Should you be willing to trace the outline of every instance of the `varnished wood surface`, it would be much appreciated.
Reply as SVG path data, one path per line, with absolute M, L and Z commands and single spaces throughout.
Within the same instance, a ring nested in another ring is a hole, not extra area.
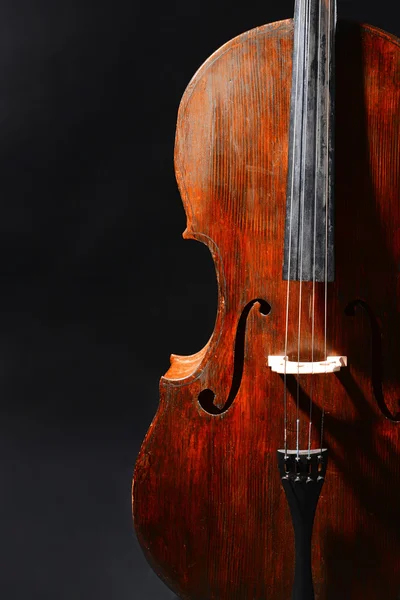
M 292 526 L 274 455 L 283 443 L 283 379 L 266 367 L 267 356 L 284 352 L 286 284 L 282 279 L 293 21 L 283 21 L 247 32 L 222 47 L 200 68 L 185 92 L 179 112 L 176 145 L 176 173 L 187 216 L 186 235 L 208 245 L 215 262 L 219 293 L 218 312 L 214 331 L 206 347 L 192 357 L 172 356 L 172 366 L 160 384 L 161 403 L 138 456 L 133 483 L 133 516 L 139 540 L 153 568 L 180 597 L 193 600 L 289 600 L 291 592 L 294 555 Z M 337 37 L 336 171 L 336 281 L 329 285 L 328 316 L 328 354 L 348 355 L 349 367 L 337 375 L 319 376 L 301 379 L 302 448 L 306 446 L 308 398 L 312 392 L 314 403 L 314 448 L 319 444 L 318 431 L 322 407 L 326 409 L 325 438 L 331 460 L 318 509 L 313 538 L 313 570 L 317 600 L 397 600 L 400 593 L 400 450 L 399 399 L 400 145 L 400 47 L 397 39 L 369 26 L 340 25 Z M 302 360 L 311 360 L 311 284 L 302 284 Z M 221 409 L 228 399 L 235 367 L 240 386 L 227 412 L 210 415 L 201 408 L 197 398 L 204 389 L 215 391 L 215 402 Z M 289 356 L 296 359 L 299 283 L 290 284 Z M 317 359 L 322 356 L 324 341 L 324 286 L 318 283 L 316 297 L 315 343 Z M 289 378 L 289 446 L 295 445 L 296 378 Z M 272 306 L 269 315 L 260 314 L 258 302 L 251 307 L 246 321 L 240 320 L 244 308 L 257 297 Z M 245 334 L 242 372 L 237 364 L 241 357 L 236 335 L 239 321 Z M 353 315 L 344 314 L 349 302 L 359 300 Z

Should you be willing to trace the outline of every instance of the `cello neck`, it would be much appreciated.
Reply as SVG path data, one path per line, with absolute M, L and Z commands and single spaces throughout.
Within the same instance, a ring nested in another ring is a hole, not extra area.
M 334 203 L 333 175 L 334 133 L 334 67 L 336 20 L 336 0 L 295 0 L 294 39 L 290 125 L 289 157 L 283 279 L 304 281 L 334 281 L 334 250 L 333 227 Z

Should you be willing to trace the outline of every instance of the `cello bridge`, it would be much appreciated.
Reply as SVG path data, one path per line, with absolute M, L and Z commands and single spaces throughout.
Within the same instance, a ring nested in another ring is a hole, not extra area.
M 303 361 L 299 362 L 295 361 L 290 361 L 287 356 L 268 356 L 268 365 L 272 371 L 281 374 L 323 374 L 337 372 L 343 367 L 347 367 L 347 356 L 328 356 L 325 361 L 307 362 Z

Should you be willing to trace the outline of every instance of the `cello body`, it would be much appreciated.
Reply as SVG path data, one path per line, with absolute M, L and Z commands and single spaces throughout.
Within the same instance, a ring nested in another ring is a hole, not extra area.
M 171 356 L 171 367 L 160 382 L 160 405 L 138 455 L 133 482 L 133 518 L 139 542 L 155 571 L 180 598 L 191 600 L 289 600 L 292 591 L 295 555 L 293 525 L 277 467 L 276 452 L 283 444 L 282 377 L 267 367 L 268 355 L 284 355 L 286 283 L 282 278 L 288 164 L 293 35 L 292 19 L 259 27 L 234 38 L 210 57 L 194 76 L 183 97 L 178 116 L 175 158 L 177 179 L 187 217 L 185 236 L 207 244 L 214 260 L 218 284 L 218 307 L 214 331 L 205 347 L 193 356 Z M 400 347 L 398 335 L 400 322 L 400 41 L 371 26 L 339 23 L 336 40 L 335 227 L 336 276 L 330 285 L 327 312 L 327 353 L 348 356 L 348 367 L 336 373 L 301 379 L 299 403 L 302 414 L 308 413 L 307 399 L 313 395 L 314 422 L 322 424 L 330 458 L 312 533 L 312 569 L 316 600 L 397 600 L 400 596 Z M 310 322 L 312 282 L 304 282 L 301 306 L 294 291 L 289 320 L 289 340 L 296 340 L 298 310 L 305 324 Z M 315 298 L 315 348 L 322 357 L 324 341 L 324 290 L 318 286 Z M 288 385 L 288 433 L 295 434 L 295 378 Z M 309 358 L 312 336 L 308 327 L 302 337 L 302 354 Z M 307 421 L 303 420 L 300 434 L 306 437 Z M 295 354 L 295 342 L 289 342 L 289 355 Z M 317 428 L 311 443 L 319 447 Z

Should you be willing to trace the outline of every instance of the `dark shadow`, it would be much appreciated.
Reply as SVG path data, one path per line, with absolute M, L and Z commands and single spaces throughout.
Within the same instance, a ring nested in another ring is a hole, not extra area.
M 393 479 L 393 466 L 397 456 L 396 449 L 388 438 L 380 439 L 380 453 L 376 452 L 376 441 L 374 437 L 374 429 L 378 419 L 375 412 L 370 407 L 362 392 L 348 370 L 344 369 L 336 374 L 337 378 L 343 386 L 349 399 L 357 410 L 358 418 L 351 422 L 343 420 L 329 414 L 325 414 L 324 425 L 327 440 L 334 440 L 336 444 L 328 443 L 329 459 L 341 473 L 346 486 L 351 487 L 364 509 L 370 516 L 370 520 L 362 530 L 357 531 L 357 535 L 344 531 L 343 536 L 339 538 L 332 529 L 327 531 L 322 551 L 328 571 L 328 579 L 324 584 L 325 593 L 324 600 L 337 600 L 341 598 L 351 600 L 359 595 L 361 585 L 365 597 L 389 599 L 393 598 L 393 580 L 386 580 L 383 574 L 386 547 L 398 546 L 400 542 L 400 488 Z M 300 385 L 300 410 L 308 416 L 310 397 Z M 295 376 L 287 376 L 287 385 L 290 395 L 295 399 L 297 394 L 297 380 Z M 317 406 L 313 406 L 313 418 L 316 423 L 321 422 L 322 410 Z M 373 586 L 381 593 L 370 596 Z M 334 445 L 344 451 L 339 453 L 334 450 Z M 387 461 L 382 460 L 381 455 L 388 457 Z M 378 530 L 380 535 L 374 535 L 374 531 Z M 337 516 L 332 515 L 333 523 Z M 351 591 L 353 583 L 355 591 Z
M 331 291 L 338 300 L 337 306 L 348 306 L 348 313 L 354 312 L 356 305 L 361 306 L 367 318 L 359 326 L 349 318 L 349 325 L 337 333 L 337 339 L 345 348 L 352 367 L 336 374 L 358 416 L 349 422 L 337 415 L 326 414 L 324 424 L 327 441 L 331 440 L 330 459 L 337 467 L 345 484 L 352 492 L 362 508 L 363 516 L 354 514 L 354 523 L 346 517 L 346 530 L 340 538 L 334 529 L 326 534 L 325 543 L 321 549 L 326 565 L 323 600 L 349 600 L 355 598 L 394 600 L 400 586 L 400 575 L 397 564 L 400 553 L 400 485 L 398 473 L 399 455 L 396 429 L 386 435 L 380 432 L 387 422 L 364 395 L 351 373 L 362 373 L 365 381 L 370 381 L 380 410 L 395 429 L 399 415 L 391 394 L 385 398 L 384 386 L 397 384 L 398 336 L 400 321 L 397 308 L 395 228 L 400 226 L 393 196 L 397 183 L 396 177 L 391 172 L 396 170 L 391 133 L 378 111 L 373 117 L 374 122 L 367 122 L 366 96 L 375 93 L 374 101 L 383 101 L 374 78 L 386 71 L 388 58 L 383 55 L 377 62 L 375 72 L 366 76 L 365 49 L 378 48 L 382 38 L 371 38 L 359 24 L 342 22 L 338 26 L 336 57 L 335 238 L 336 280 Z M 300 396 L 302 408 L 307 414 L 309 400 L 303 392 Z M 393 185 L 392 197 L 383 199 L 389 185 Z M 331 516 L 333 524 L 340 522 L 340 513 Z M 318 407 L 314 407 L 315 414 L 320 418 Z

